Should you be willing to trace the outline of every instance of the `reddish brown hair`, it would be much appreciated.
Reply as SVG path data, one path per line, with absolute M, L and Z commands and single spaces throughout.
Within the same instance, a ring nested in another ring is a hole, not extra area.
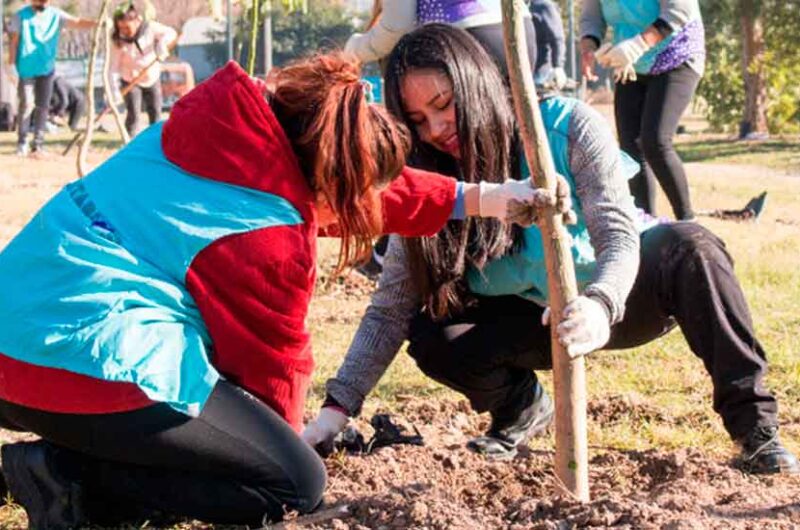
M 305 59 L 275 71 L 271 76 L 273 87 L 271 102 L 274 111 L 291 142 L 313 191 L 324 196 L 338 218 L 341 241 L 338 270 L 368 254 L 374 237 L 382 233 L 382 215 L 373 188 L 385 185 L 398 176 L 404 166 L 410 145 L 410 135 L 405 126 L 396 121 L 384 108 L 368 104 L 360 76 L 360 68 L 356 58 L 338 51 Z

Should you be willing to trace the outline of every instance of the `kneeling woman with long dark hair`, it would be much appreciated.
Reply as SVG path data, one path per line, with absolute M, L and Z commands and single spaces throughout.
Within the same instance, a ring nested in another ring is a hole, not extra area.
M 709 231 L 696 223 L 658 223 L 636 212 L 625 181 L 637 168 L 628 169 L 609 128 L 598 113 L 574 99 L 554 97 L 539 103 L 557 170 L 571 186 L 578 222 L 569 228 L 581 295 L 566 307 L 557 332 L 571 355 L 584 355 L 600 348 L 628 348 L 654 340 L 678 324 L 694 353 L 701 358 L 714 384 L 713 404 L 731 437 L 741 444 L 746 468 L 753 472 L 798 472 L 797 460 L 777 439 L 776 399 L 762 384 L 767 359 L 755 337 L 749 311 L 723 243 Z M 533 371 L 551 368 L 546 270 L 539 228 L 510 229 L 492 220 L 452 221 L 434 237 L 391 238 L 380 283 L 341 368 L 327 384 L 327 400 L 318 418 L 303 433 L 310 443 L 325 441 L 361 410 L 361 405 L 407 338 L 410 354 L 427 375 L 468 397 L 475 411 L 491 413 L 490 431 L 469 443 L 470 448 L 491 457 L 508 458 L 515 454 L 517 446 L 548 425 L 554 409 Z M 466 182 L 477 182 L 483 174 L 521 176 L 515 120 L 498 71 L 482 48 L 464 31 L 433 24 L 406 36 L 392 52 L 386 73 L 387 106 L 413 130 L 413 164 L 455 175 Z

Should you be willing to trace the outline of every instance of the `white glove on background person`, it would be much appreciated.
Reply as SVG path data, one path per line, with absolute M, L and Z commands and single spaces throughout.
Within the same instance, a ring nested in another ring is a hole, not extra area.
M 567 75 L 565 71 L 562 67 L 556 67 L 552 69 L 550 80 L 551 79 L 552 83 L 556 89 L 563 89 L 566 85 L 568 79 Z
M 636 63 L 651 47 L 640 34 L 635 35 L 637 36 L 622 41 L 616 45 L 612 45 L 608 43 L 599 48 L 596 53 L 596 58 L 600 65 L 607 68 L 623 69 Z
M 336 408 L 330 407 L 323 407 L 320 411 L 316 419 L 308 423 L 301 434 L 301 438 L 312 447 L 323 453 L 329 453 L 332 449 L 334 437 L 340 433 L 344 429 L 348 422 L 348 416 Z
M 632 64 L 624 68 L 616 68 L 613 72 L 613 76 L 615 83 L 624 84 L 628 82 L 632 82 L 637 80 L 637 74 Z
M 523 180 L 509 180 L 501 184 L 497 183 L 480 182 L 479 187 L 479 215 L 482 217 L 494 217 L 505 221 L 510 216 L 513 203 L 532 203 L 536 195 L 535 189 L 532 186 L 530 178 Z
M 610 325 L 607 313 L 601 303 L 585 296 L 579 296 L 565 307 L 562 321 L 557 328 L 557 333 L 560 343 L 566 347 L 568 355 L 572 358 L 584 355 L 601 348 L 607 343 L 610 337 Z M 550 325 L 550 308 L 548 307 L 542 315 L 542 324 L 546 326 Z
M 162 62 L 166 61 L 170 55 L 170 51 L 167 43 L 162 42 L 158 42 L 155 48 L 156 55 L 159 61 Z
M 344 47 L 344 52 L 352 54 L 356 54 L 356 51 L 358 47 L 359 41 L 364 38 L 364 34 L 359 32 L 354 32 L 348 39 Z

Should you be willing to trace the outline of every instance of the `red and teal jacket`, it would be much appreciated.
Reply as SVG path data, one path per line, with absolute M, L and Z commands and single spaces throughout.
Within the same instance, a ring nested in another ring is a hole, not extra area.
M 134 410 L 160 401 L 188 415 L 198 415 L 220 376 L 244 388 L 282 415 L 294 427 L 299 429 L 313 362 L 305 321 L 315 281 L 317 222 L 315 200 L 289 143 L 259 87 L 233 62 L 178 102 L 168 122 L 152 126 L 84 179 L 69 184 L 48 202 L 0 254 L 0 399 L 45 411 L 68 413 L 107 413 Z M 408 169 L 381 194 L 385 232 L 410 236 L 435 234 L 458 208 L 456 181 L 439 175 Z

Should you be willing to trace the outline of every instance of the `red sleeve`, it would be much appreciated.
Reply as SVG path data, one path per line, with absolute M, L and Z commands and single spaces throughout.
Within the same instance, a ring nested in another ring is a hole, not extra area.
M 310 235 L 312 229 L 308 224 L 266 228 L 222 238 L 203 250 L 193 261 L 187 275 L 186 284 L 199 308 L 212 342 L 211 362 L 228 380 L 245 389 L 272 408 L 298 431 L 302 425 L 303 408 L 313 366 L 309 335 L 304 325 L 315 279 L 315 245 Z
M 381 204 L 383 219 L 383 234 L 396 234 L 406 237 L 429 236 L 436 234 L 448 221 L 455 206 L 456 196 L 456 180 L 436 173 L 406 167 L 401 173 L 381 194 Z M 318 237 L 340 237 L 341 233 L 338 224 L 332 224 L 319 229 Z
M 398 178 L 381 194 L 384 226 L 383 231 L 387 234 L 396 234 L 407 237 L 428 236 L 436 234 L 448 221 L 455 206 L 456 196 L 456 180 L 436 173 L 406 167 Z

